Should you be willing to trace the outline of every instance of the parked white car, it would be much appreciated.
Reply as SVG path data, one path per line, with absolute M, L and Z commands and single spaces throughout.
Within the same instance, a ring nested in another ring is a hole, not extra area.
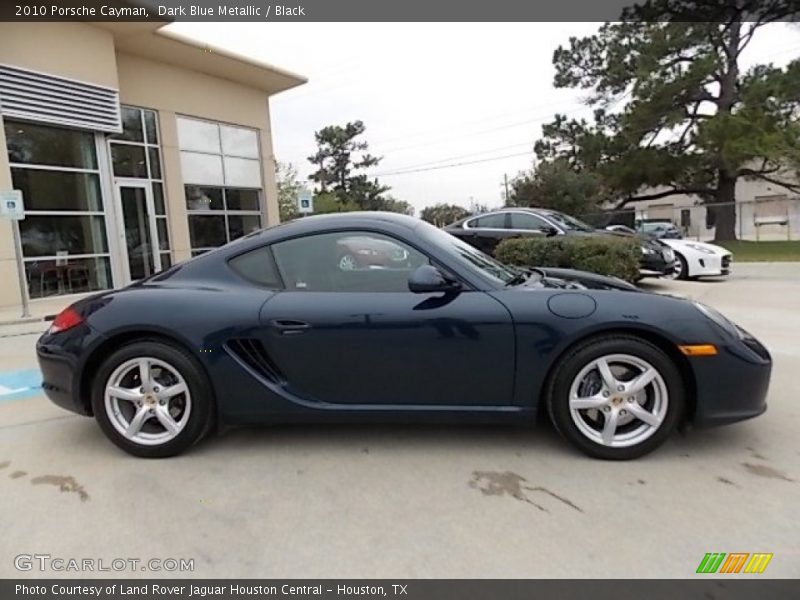
M 726 248 L 705 242 L 683 239 L 674 239 L 662 238 L 658 240 L 672 249 L 675 255 L 675 266 L 671 277 L 678 279 L 692 279 L 707 276 L 723 276 L 729 274 L 732 260 L 732 253 Z M 613 225 L 606 228 L 610 230 L 633 232 L 633 230 L 623 225 Z
M 661 239 L 660 241 L 673 249 L 676 259 L 673 277 L 679 279 L 688 279 L 706 276 L 723 276 L 729 274 L 732 260 L 732 253 L 723 247 L 704 242 L 682 239 Z

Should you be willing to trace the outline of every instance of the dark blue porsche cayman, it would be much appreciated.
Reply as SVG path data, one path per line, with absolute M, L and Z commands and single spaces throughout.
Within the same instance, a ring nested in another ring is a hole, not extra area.
M 111 442 L 139 457 L 164 457 L 184 451 L 221 424 L 414 420 L 534 422 L 537 412 L 546 411 L 561 434 L 585 453 L 605 459 L 631 459 L 655 449 L 679 424 L 710 425 L 736 422 L 763 413 L 771 368 L 770 354 L 756 339 L 710 307 L 677 298 L 642 292 L 619 280 L 570 270 L 509 268 L 443 231 L 414 218 L 384 213 L 348 213 L 310 217 L 260 231 L 127 287 L 81 300 L 61 312 L 36 345 L 46 393 L 57 405 L 84 415 L 93 415 Z

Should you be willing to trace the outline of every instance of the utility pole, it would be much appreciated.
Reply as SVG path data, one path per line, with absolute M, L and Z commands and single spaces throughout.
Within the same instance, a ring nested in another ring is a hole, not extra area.
M 504 204 L 505 206 L 509 206 L 509 195 L 508 178 L 507 173 L 504 173 L 504 183 L 505 193 Z

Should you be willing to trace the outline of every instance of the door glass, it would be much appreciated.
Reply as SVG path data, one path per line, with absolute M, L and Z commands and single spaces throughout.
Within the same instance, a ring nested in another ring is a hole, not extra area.
M 501 229 L 505 228 L 506 217 L 506 213 L 495 213 L 476 218 L 469 222 L 469 228 L 486 228 Z
M 147 206 L 147 200 L 145 189 L 140 187 L 120 187 L 120 193 L 130 274 L 131 280 L 138 280 L 148 276 L 155 272 L 154 258 L 152 248 L 149 216 Z
M 377 233 L 353 231 L 312 235 L 277 243 L 273 247 L 274 256 L 288 289 L 298 291 L 333 292 L 408 292 L 408 278 L 411 271 L 429 262 L 425 255 L 397 240 Z
M 534 215 L 525 213 L 515 213 L 511 213 L 511 228 L 518 230 L 538 230 L 549 225 L 545 221 Z

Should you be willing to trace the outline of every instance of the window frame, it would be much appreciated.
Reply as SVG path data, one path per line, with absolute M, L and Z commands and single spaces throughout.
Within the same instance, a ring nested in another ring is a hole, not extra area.
M 192 254 L 196 252 L 202 253 L 225 245 L 236 239 L 240 239 L 248 234 L 244 233 L 241 237 L 230 239 L 229 216 L 256 216 L 259 220 L 259 229 L 263 228 L 263 190 L 259 188 L 252 188 L 233 186 L 221 186 L 190 184 L 184 184 L 184 201 L 186 205 L 187 225 L 193 216 L 223 216 L 225 239 L 220 246 L 193 246 L 191 236 L 191 225 L 189 225 L 190 235 L 189 241 Z M 223 209 L 188 209 L 186 190 L 188 187 L 211 188 L 221 191 Z M 257 195 L 258 209 L 254 210 L 228 210 L 227 189 L 255 191 Z
M 106 140 L 108 148 L 108 166 L 112 178 L 134 181 L 146 182 L 150 189 L 150 193 L 153 198 L 154 215 L 156 227 L 152 235 L 156 235 L 156 242 L 155 246 L 161 262 L 165 255 L 170 264 L 174 264 L 168 209 L 169 204 L 168 200 L 162 143 L 162 133 L 160 127 L 159 111 L 151 108 L 135 105 L 125 104 L 121 106 L 121 110 L 128 109 L 138 111 L 140 124 L 142 129 L 142 141 L 116 139 L 113 135 L 107 136 Z M 114 171 L 113 145 L 137 146 L 143 148 L 147 177 L 138 177 L 117 175 Z M 150 140 L 147 131 L 147 121 L 145 116 L 148 112 L 153 114 L 154 118 L 156 138 L 155 142 Z M 158 223 L 160 219 L 165 222 L 167 237 L 167 250 L 161 248 L 162 241 L 158 231 Z M 154 184 L 159 184 L 161 189 L 161 197 L 164 209 L 163 215 L 157 212 L 158 208 L 155 202 Z M 153 177 L 153 171 L 151 152 L 152 148 L 158 152 L 158 166 L 159 178 Z
M 85 292 L 70 292 L 32 297 L 31 283 L 27 275 L 27 267 L 29 263 L 50 262 L 66 259 L 103 259 L 107 266 L 106 275 L 108 279 L 106 287 L 99 286 L 85 293 L 89 293 L 111 289 L 115 286 L 114 274 L 112 233 L 109 228 L 109 212 L 115 210 L 108 205 L 109 201 L 104 184 L 103 160 L 101 153 L 105 147 L 99 137 L 101 134 L 58 124 L 38 122 L 23 118 L 5 118 L 3 125 L 19 123 L 59 130 L 77 131 L 92 136 L 92 148 L 95 159 L 95 168 L 72 167 L 31 163 L 12 162 L 7 146 L 1 150 L 8 154 L 8 171 L 13 183 L 13 170 L 43 171 L 77 173 L 82 173 L 96 176 L 100 192 L 102 211 L 71 211 L 35 210 L 25 209 L 25 217 L 98 217 L 102 219 L 105 236 L 105 251 L 99 252 L 62 255 L 52 254 L 37 256 L 26 256 L 21 249 L 25 286 L 21 293 L 26 294 L 29 300 L 36 301 L 68 296 L 72 294 Z M 22 249 L 22 239 L 19 245 Z

